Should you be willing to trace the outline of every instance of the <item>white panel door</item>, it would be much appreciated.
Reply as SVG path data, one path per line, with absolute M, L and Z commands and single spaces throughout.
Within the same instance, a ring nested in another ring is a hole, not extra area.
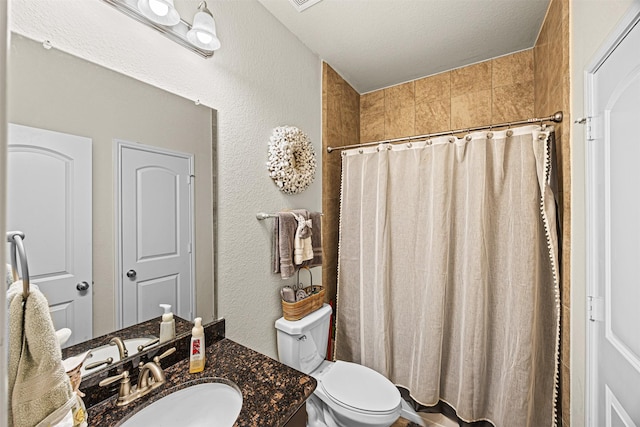
M 636 24 L 599 67 L 590 77 L 592 118 L 589 146 L 590 198 L 590 231 L 589 240 L 591 249 L 590 274 L 591 311 L 589 325 L 589 361 L 590 425 L 599 427 L 624 426 L 640 426 L 640 191 L 640 139 L 638 125 L 640 121 L 640 24 Z
M 119 279 L 121 283 L 122 311 L 122 326 L 126 327 L 156 317 L 162 313 L 159 303 L 171 304 L 173 312 L 186 319 L 192 319 L 193 290 L 192 255 L 192 155 L 170 152 L 143 145 L 118 142 L 119 171 L 120 249 L 121 257 Z
M 31 282 L 37 284 L 48 300 L 55 329 L 67 327 L 73 331 L 67 346 L 92 338 L 92 292 L 89 286 L 92 281 L 92 140 L 88 138 L 13 124 L 8 125 L 8 160 L 7 229 L 23 231 L 25 235 L 24 243 L 28 260 Z

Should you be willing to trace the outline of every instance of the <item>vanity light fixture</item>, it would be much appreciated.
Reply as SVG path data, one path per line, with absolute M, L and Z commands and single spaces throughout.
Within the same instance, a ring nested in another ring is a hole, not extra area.
M 193 26 L 182 19 L 174 6 L 174 0 L 102 0 L 129 16 L 146 25 L 158 31 L 170 39 L 204 57 L 211 57 L 216 49 L 220 49 L 221 43 L 217 36 L 215 21 L 205 2 L 201 2 L 193 20 Z

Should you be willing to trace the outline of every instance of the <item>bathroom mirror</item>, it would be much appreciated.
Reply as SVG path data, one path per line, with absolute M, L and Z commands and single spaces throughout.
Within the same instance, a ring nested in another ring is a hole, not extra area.
M 97 337 L 127 326 L 118 320 L 118 293 L 116 275 L 118 266 L 116 244 L 116 152 L 114 145 L 116 140 L 156 147 L 165 150 L 192 154 L 194 162 L 193 219 L 193 266 L 195 301 L 190 318 L 196 313 L 206 322 L 213 320 L 213 302 L 215 206 L 214 188 L 216 141 L 216 114 L 214 110 L 129 77 L 14 33 L 11 37 L 8 65 L 8 122 L 28 127 L 90 138 L 92 147 L 92 227 L 92 278 L 88 292 L 92 295 L 93 319 L 78 319 L 93 322 L 93 336 Z M 30 271 L 38 272 L 37 257 L 29 258 Z M 24 243 L 29 253 L 29 235 Z M 32 274 L 32 282 L 37 284 L 38 276 Z M 37 213 L 44 219 L 48 212 Z M 153 317 L 162 314 L 159 307 Z M 78 340 L 72 340 L 67 344 L 78 344 Z M 13 188 L 8 188 L 9 196 Z

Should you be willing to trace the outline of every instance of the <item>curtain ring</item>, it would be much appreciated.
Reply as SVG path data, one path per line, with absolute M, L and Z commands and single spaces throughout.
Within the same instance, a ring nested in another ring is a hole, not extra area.
M 540 127 L 542 131 L 545 131 L 546 130 L 546 126 L 548 126 L 544 123 L 544 119 L 542 118 L 540 118 Z

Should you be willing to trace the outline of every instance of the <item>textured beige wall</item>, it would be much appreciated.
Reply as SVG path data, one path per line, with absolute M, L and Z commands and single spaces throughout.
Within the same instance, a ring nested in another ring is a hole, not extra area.
M 360 109 L 360 130 L 361 142 L 366 142 L 438 132 L 529 118 L 533 116 L 534 108 L 534 80 L 533 49 L 520 52 L 368 93 L 361 96 Z
M 196 313 L 208 321 L 213 320 L 213 296 L 211 284 L 213 280 L 212 187 L 211 181 L 212 143 L 211 109 L 201 106 L 196 106 L 193 102 L 123 75 L 54 49 L 44 50 L 41 44 L 15 34 L 12 38 L 9 60 L 8 117 L 9 122 L 92 138 L 93 156 L 93 328 L 95 337 L 116 329 L 115 268 L 114 145 L 113 138 L 194 154 L 196 179 L 195 194 Z

